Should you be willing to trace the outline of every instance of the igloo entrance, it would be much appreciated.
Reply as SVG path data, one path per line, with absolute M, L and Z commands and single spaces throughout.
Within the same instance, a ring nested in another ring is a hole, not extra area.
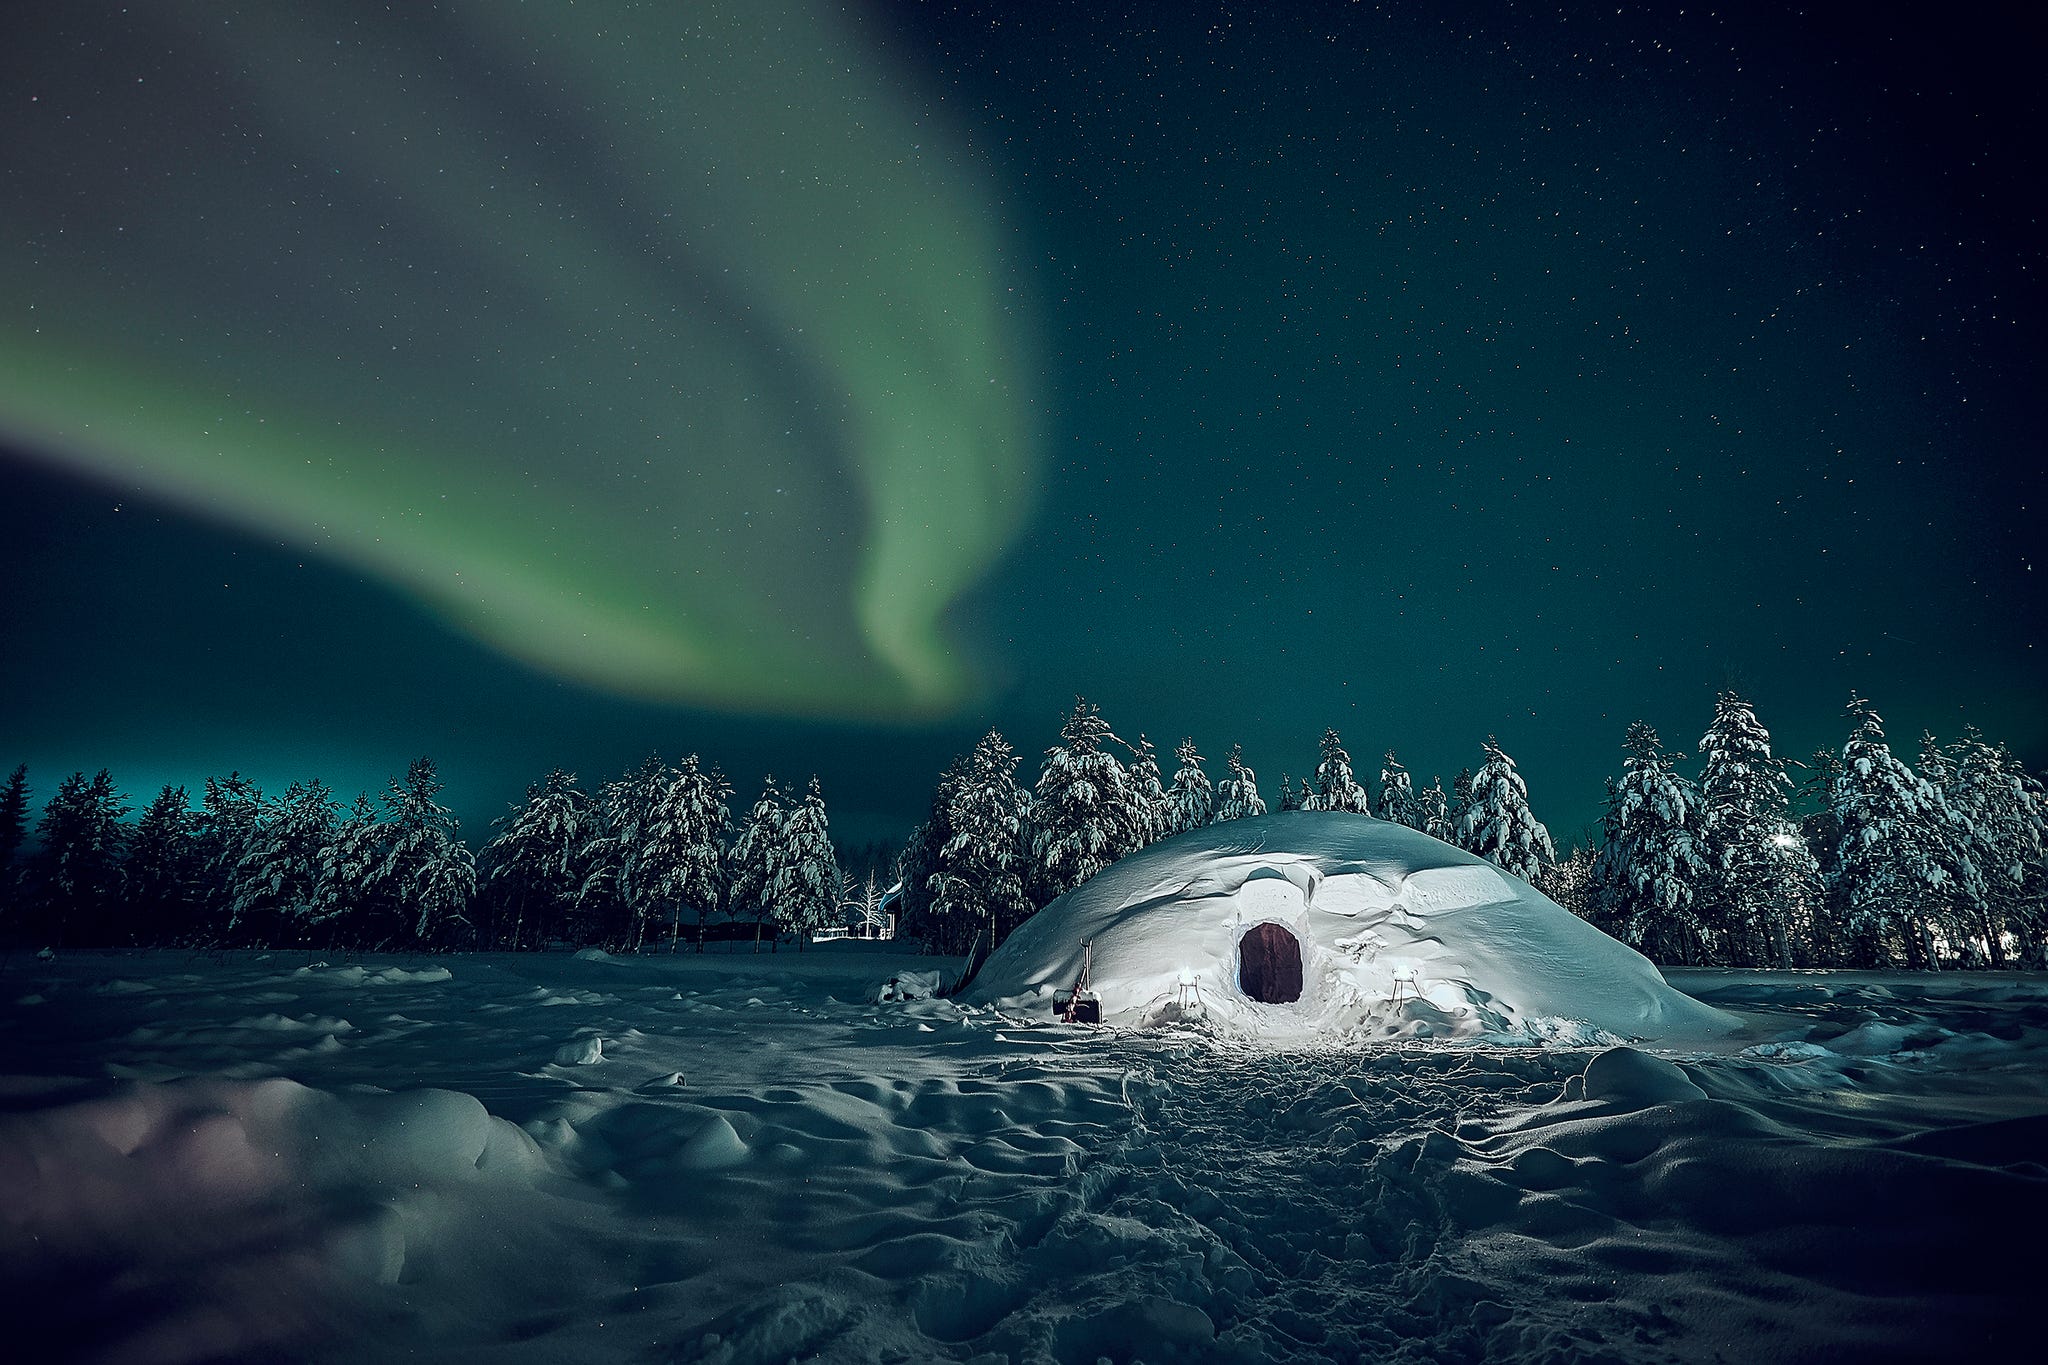
M 1303 983 L 1302 955 L 1298 938 L 1278 923 L 1266 922 L 1255 926 L 1239 939 L 1239 984 L 1245 996 L 1266 1004 L 1284 1004 L 1300 1000 Z

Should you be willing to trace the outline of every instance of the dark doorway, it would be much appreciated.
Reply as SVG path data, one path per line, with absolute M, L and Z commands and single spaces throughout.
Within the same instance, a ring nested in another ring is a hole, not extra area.
M 1302 991 L 1303 973 L 1300 945 L 1294 935 L 1278 923 L 1261 923 L 1244 934 L 1240 941 L 1240 986 L 1247 996 L 1262 1003 L 1281 1004 L 1299 1000 Z

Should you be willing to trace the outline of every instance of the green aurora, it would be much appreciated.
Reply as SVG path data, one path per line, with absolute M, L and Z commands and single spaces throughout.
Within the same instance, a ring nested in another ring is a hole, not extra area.
M 553 674 L 634 697 L 752 711 L 872 716 L 945 714 L 974 687 L 941 630 L 948 607 L 999 555 L 1027 517 L 1036 481 L 1022 350 L 991 185 L 963 138 L 846 17 L 800 0 L 721 5 L 455 5 L 384 12 L 345 3 L 229 6 L 187 0 L 130 10 L 103 3 L 33 4 L 11 14 L 0 137 L 9 148 L 0 272 L 0 434 L 57 464 L 294 542 L 385 579 L 484 642 Z

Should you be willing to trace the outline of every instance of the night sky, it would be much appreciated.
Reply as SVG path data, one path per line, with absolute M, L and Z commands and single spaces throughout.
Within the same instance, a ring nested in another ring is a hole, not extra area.
M 705 753 L 748 795 L 763 774 L 822 777 L 842 837 L 901 837 L 944 763 L 992 723 L 1034 756 L 1082 691 L 1125 737 L 1244 747 L 1270 801 L 1334 724 L 1367 774 L 1388 745 L 1421 777 L 1453 775 L 1496 732 L 1561 844 L 1593 819 L 1630 719 L 1689 749 L 1722 686 L 1746 688 L 1786 753 L 1839 742 L 1849 690 L 1871 696 L 1899 742 L 1971 723 L 2048 762 L 2042 597 L 2044 283 L 2042 41 L 2011 6 L 1919 8 L 1916 23 L 1865 6 L 1208 4 L 448 6 L 395 17 L 356 6 L 47 4 L 10 6 L 0 83 L 0 763 L 27 762 L 40 795 L 72 768 L 109 766 L 132 797 L 236 767 L 270 786 L 313 775 L 350 794 L 433 754 L 472 833 L 551 765 L 600 781 L 650 751 Z

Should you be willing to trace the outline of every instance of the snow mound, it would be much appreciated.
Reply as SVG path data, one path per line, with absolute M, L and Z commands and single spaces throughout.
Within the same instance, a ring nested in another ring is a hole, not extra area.
M 1093 942 L 1092 985 L 1106 1022 L 1130 1027 L 1196 1018 L 1226 1036 L 1289 1045 L 1429 1038 L 1587 1044 L 1730 1033 L 1739 1021 L 1671 988 L 1650 962 L 1486 861 L 1418 832 L 1370 817 L 1338 812 L 1291 812 L 1216 824 L 1162 841 L 1113 865 L 1033 916 L 990 958 L 966 995 L 969 1001 L 1045 1013 L 1081 972 L 1084 941 Z

